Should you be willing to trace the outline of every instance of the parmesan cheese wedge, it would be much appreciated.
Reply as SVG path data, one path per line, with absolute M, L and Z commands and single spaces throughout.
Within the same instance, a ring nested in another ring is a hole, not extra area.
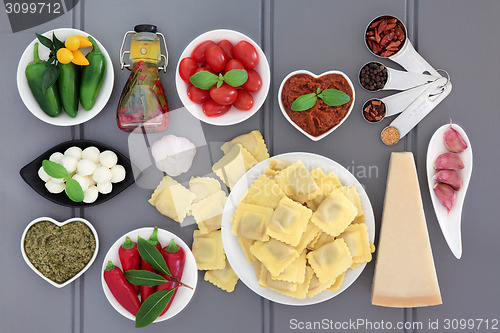
M 442 304 L 440 291 L 428 234 L 413 154 L 408 152 L 397 153 L 393 152 L 391 156 L 384 205 L 376 265 L 373 282 L 372 297 L 372 304 L 389 307 L 418 307 Z

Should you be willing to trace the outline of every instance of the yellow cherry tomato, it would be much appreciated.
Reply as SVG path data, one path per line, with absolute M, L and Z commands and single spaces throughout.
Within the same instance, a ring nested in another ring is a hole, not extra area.
M 62 48 L 57 51 L 57 58 L 59 62 L 63 64 L 67 64 L 71 62 L 73 60 L 74 56 L 72 52 L 66 48 Z
M 80 45 L 80 41 L 78 37 L 76 36 L 71 36 L 67 38 L 65 42 L 65 46 L 68 50 L 73 51 L 75 51 L 79 49 Z
M 80 65 L 85 66 L 89 65 L 89 61 L 87 59 L 83 54 L 83 53 L 77 50 L 78 51 L 72 51 L 73 58 L 72 62 L 77 65 Z
M 80 49 L 92 46 L 92 43 L 85 37 L 79 35 L 75 36 L 78 38 L 80 42 L 79 49 Z

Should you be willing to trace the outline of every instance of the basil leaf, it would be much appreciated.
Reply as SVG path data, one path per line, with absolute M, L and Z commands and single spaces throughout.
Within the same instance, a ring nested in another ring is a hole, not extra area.
M 169 281 L 156 273 L 144 270 L 130 270 L 123 273 L 125 277 L 131 284 L 138 285 L 143 285 L 147 286 L 152 287 L 165 283 Z
M 64 178 L 68 173 L 64 166 L 58 163 L 48 160 L 43 160 L 42 162 L 42 166 L 44 170 L 50 177 L 58 179 Z
M 55 32 L 53 32 L 53 43 L 56 51 L 60 49 L 61 48 L 65 48 L 65 44 L 56 37 Z
M 317 97 L 316 93 L 308 93 L 310 94 L 306 94 L 302 95 L 295 99 L 291 106 L 292 111 L 303 111 L 307 110 L 311 108 L 315 105 L 317 100 Z
M 137 242 L 138 250 L 140 255 L 143 260 L 150 264 L 153 268 L 162 273 L 168 276 L 172 276 L 169 270 L 163 257 L 157 248 L 149 242 L 139 236 Z
M 71 178 L 70 178 L 66 180 L 66 187 L 65 191 L 67 195 L 72 201 L 77 202 L 82 202 L 84 198 L 84 193 L 81 186 L 75 179 Z
M 135 321 L 135 328 L 140 328 L 145 327 L 154 322 L 165 308 L 169 302 L 173 295 L 175 289 L 166 289 L 154 293 L 144 300 L 137 313 Z
M 59 71 L 58 67 L 54 64 L 53 63 L 49 65 L 48 65 L 45 70 L 42 76 L 42 92 L 45 93 L 47 89 L 53 85 L 57 80 L 59 76 Z
M 246 70 L 242 69 L 235 69 L 228 71 L 224 76 L 224 81 L 229 85 L 234 87 L 238 87 L 242 85 L 246 82 L 248 78 L 248 74 Z
M 350 101 L 350 97 L 344 92 L 334 89 L 325 89 L 320 94 L 319 92 L 318 97 L 322 99 L 327 105 L 332 106 L 339 106 L 347 103 Z
M 217 83 L 219 79 L 218 76 L 207 71 L 200 71 L 200 72 L 193 74 L 190 78 L 190 82 L 196 87 L 202 89 L 207 90 L 211 88 Z
M 48 38 L 37 33 L 35 33 L 35 34 L 37 38 L 40 42 L 43 45 L 50 49 L 53 49 L 54 47 L 53 42 Z

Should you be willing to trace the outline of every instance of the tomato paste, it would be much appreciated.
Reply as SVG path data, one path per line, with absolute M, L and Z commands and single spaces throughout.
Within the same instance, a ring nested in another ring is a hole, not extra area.
M 284 108 L 291 120 L 306 132 L 311 135 L 316 137 L 321 135 L 340 123 L 346 116 L 353 102 L 353 91 L 347 79 L 342 74 L 328 74 L 315 78 L 307 74 L 296 74 L 289 78 L 285 83 L 282 90 L 281 100 Z M 302 95 L 310 93 L 316 92 L 319 87 L 321 90 L 330 89 L 336 89 L 345 92 L 350 98 L 349 102 L 340 106 L 330 106 L 326 104 L 319 98 L 316 103 L 312 108 L 305 111 L 292 111 L 291 106 L 295 99 Z

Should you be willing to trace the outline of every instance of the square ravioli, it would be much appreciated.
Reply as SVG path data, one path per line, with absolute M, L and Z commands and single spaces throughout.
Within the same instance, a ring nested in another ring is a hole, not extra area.
M 211 177 L 192 177 L 189 181 L 189 190 L 196 195 L 195 200 L 193 200 L 193 204 L 221 190 L 221 186 L 220 182 L 216 179 Z
M 320 282 L 316 274 L 314 274 L 311 279 L 311 281 L 308 289 L 307 296 L 311 298 L 325 290 L 326 290 L 335 283 L 336 279 L 336 277 L 333 278 L 325 282 Z
M 309 244 L 322 232 L 319 228 L 312 223 L 308 222 L 306 229 L 302 235 L 300 240 L 298 244 L 295 247 L 298 252 L 301 253 L 305 250 L 308 245 Z
M 351 254 L 347 245 L 343 239 L 336 239 L 332 242 L 328 243 L 316 250 L 310 252 L 306 255 L 309 264 L 310 264 L 321 283 L 326 283 L 335 278 L 347 270 L 353 263 Z
M 339 235 L 353 220 L 357 214 L 357 209 L 353 203 L 341 193 L 334 191 L 333 193 L 326 197 L 313 214 L 311 218 L 311 222 L 318 226 L 322 231 L 335 237 Z
M 279 292 L 283 291 L 292 292 L 297 290 L 298 284 L 290 282 L 278 280 L 273 279 L 270 273 L 265 266 L 261 266 L 258 279 L 259 285 L 263 288 L 268 288 L 275 291 Z
M 333 292 L 335 292 L 339 290 L 344 280 L 345 274 L 345 272 L 340 275 L 340 276 L 336 278 L 335 283 L 331 285 L 328 289 L 329 290 Z
M 224 208 L 226 200 L 226 195 L 224 191 L 220 190 L 195 203 L 191 207 L 191 212 L 194 218 L 198 225 L 199 229 L 202 234 L 206 234 L 213 231 L 219 230 L 221 227 L 221 223 L 222 215 Z
M 252 167 L 257 164 L 257 160 L 242 146 L 239 144 L 233 144 L 231 147 L 223 157 L 213 165 L 212 169 L 221 180 L 230 188 L 234 187 L 238 180 Z
M 239 144 L 251 153 L 254 158 L 259 162 L 269 158 L 268 150 L 262 135 L 259 131 L 255 130 L 249 133 L 241 135 L 222 145 L 221 149 L 225 154 L 231 149 L 231 145 L 235 144 Z
M 307 262 L 306 257 L 306 250 L 300 254 L 301 255 L 286 267 L 284 271 L 277 276 L 272 276 L 272 279 L 277 280 L 290 282 L 299 284 L 303 283 L 305 278 L 306 272 L 306 266 Z
M 196 195 L 175 180 L 169 176 L 165 176 L 157 187 L 148 201 L 151 205 L 155 206 L 160 213 L 180 223 L 182 222 L 187 215 L 193 201 L 195 199 Z
M 236 285 L 238 281 L 238 276 L 235 274 L 228 261 L 226 260 L 225 268 L 217 270 L 210 270 L 206 272 L 204 276 L 204 280 L 209 282 L 213 284 L 219 288 L 229 293 L 234 291 Z
M 366 224 L 360 223 L 349 225 L 344 232 L 340 234 L 338 238 L 342 238 L 347 245 L 353 258 L 353 263 L 357 263 L 370 262 L 372 258 L 371 252 L 371 247 L 367 228 Z
M 347 186 L 343 186 L 338 189 L 356 206 L 358 212 L 356 216 L 356 218 L 360 218 L 362 217 L 364 213 L 362 207 L 361 199 L 357 190 L 355 186 L 354 185 L 351 185 Z
M 313 270 L 310 266 L 306 266 L 306 270 L 304 280 L 302 283 L 293 283 L 287 282 L 283 284 L 279 283 L 275 280 L 271 280 L 271 285 L 270 289 L 280 293 L 294 298 L 301 299 L 305 299 L 307 296 L 307 294 L 311 280 L 314 274 Z M 289 290 L 293 288 L 295 290 Z M 269 275 L 266 276 L 269 277 Z
M 279 184 L 286 195 L 292 199 L 301 203 L 304 203 L 321 195 L 321 191 L 308 170 L 300 160 L 299 160 L 280 172 L 274 177 L 275 181 Z
M 319 236 L 310 244 L 309 244 L 307 248 L 310 250 L 315 250 L 328 243 L 332 242 L 332 241 L 336 238 L 324 232 L 320 232 Z
M 277 276 L 283 272 L 287 266 L 293 262 L 300 254 L 291 246 L 277 240 L 272 239 L 266 242 L 256 241 L 250 248 L 251 254 L 257 258 L 273 276 Z
M 256 205 L 270 207 L 274 209 L 277 207 L 281 199 L 285 195 L 282 191 L 280 186 L 273 180 L 269 178 L 262 174 L 251 184 L 243 201 L 244 202 Z
M 285 196 L 280 201 L 271 218 L 271 220 L 267 230 L 267 234 L 272 237 L 283 242 L 293 246 L 297 246 L 306 228 L 312 213 L 312 211 L 306 207 L 292 200 Z
M 311 175 L 312 175 L 315 181 L 321 190 L 321 195 L 312 200 L 307 201 L 306 204 L 311 210 L 316 211 L 319 206 L 326 196 L 332 193 L 333 191 L 341 186 L 341 183 L 336 174 L 332 172 L 325 175 L 322 169 L 316 168 L 311 171 Z
M 215 231 L 207 234 L 203 234 L 198 230 L 194 230 L 193 237 L 192 252 L 195 258 L 199 270 L 217 270 L 225 268 L 226 260 L 225 254 L 222 243 L 221 235 L 221 231 Z
M 274 211 L 269 207 L 259 206 L 245 203 L 241 203 L 237 206 L 232 222 L 232 231 L 233 235 L 246 238 L 263 241 L 268 240 L 267 229 Z

